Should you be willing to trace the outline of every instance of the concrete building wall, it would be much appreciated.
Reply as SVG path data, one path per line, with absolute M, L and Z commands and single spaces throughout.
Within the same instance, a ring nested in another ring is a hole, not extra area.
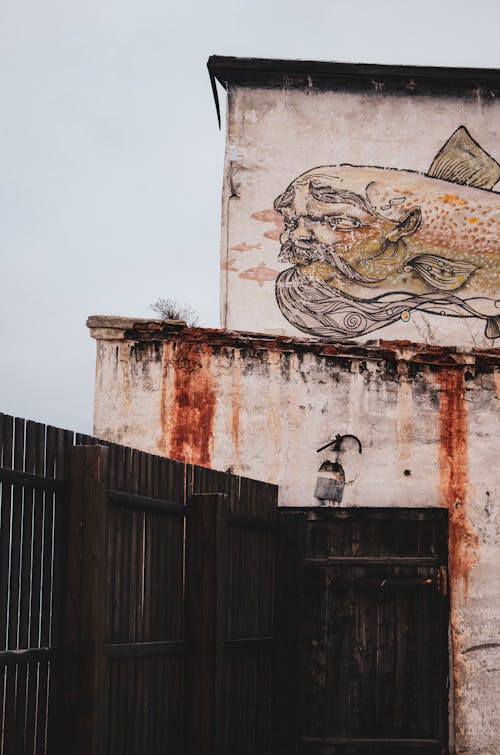
M 491 755 L 499 752 L 500 711 L 499 698 L 500 658 L 499 589 L 498 579 L 500 528 L 498 441 L 500 387 L 499 350 L 460 352 L 455 349 L 384 341 L 363 345 L 314 343 L 286 338 L 184 328 L 155 321 L 136 321 L 119 318 L 90 318 L 88 323 L 97 346 L 94 435 L 184 461 L 213 467 L 279 484 L 281 505 L 319 505 L 314 495 L 319 466 L 326 460 L 338 460 L 346 474 L 342 506 L 447 507 L 451 534 L 449 543 L 454 681 L 454 730 L 457 752 Z M 363 446 L 360 454 L 356 442 L 347 439 L 337 455 L 331 448 L 316 452 L 337 435 L 354 434 Z

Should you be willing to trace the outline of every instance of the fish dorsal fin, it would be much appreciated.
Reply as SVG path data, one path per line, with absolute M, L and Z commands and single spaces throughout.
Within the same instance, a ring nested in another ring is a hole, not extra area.
M 464 126 L 460 126 L 452 135 L 440 150 L 434 159 L 427 173 L 428 176 L 468 186 L 485 189 L 492 189 L 500 179 L 500 166 L 472 137 Z

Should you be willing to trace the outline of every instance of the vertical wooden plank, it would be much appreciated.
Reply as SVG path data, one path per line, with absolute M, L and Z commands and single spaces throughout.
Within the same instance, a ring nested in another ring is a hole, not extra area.
M 127 642 L 136 642 L 137 619 L 139 599 L 138 568 L 138 527 L 141 514 L 137 509 L 132 509 L 128 518 L 130 551 L 129 552 L 129 564 L 127 584 L 127 591 L 129 596 L 127 616 Z M 132 478 L 129 492 L 134 493 L 138 493 L 140 489 L 140 452 L 134 450 L 132 456 Z
M 22 542 L 20 600 L 19 646 L 26 649 L 29 645 L 29 629 L 31 594 L 32 546 L 34 503 L 34 491 L 25 487 L 23 499 L 22 528 Z M 28 421 L 26 425 L 24 471 L 35 474 L 36 438 L 36 427 L 35 423 Z
M 188 555 L 187 563 L 188 573 L 188 603 L 187 607 L 188 635 L 191 642 L 192 650 L 186 697 L 186 726 L 187 752 L 191 755 L 215 755 L 225 750 L 220 747 L 220 731 L 221 699 L 223 680 L 223 637 L 224 596 L 220 589 L 225 577 L 224 554 L 225 549 L 223 541 L 227 503 L 225 497 L 215 494 L 193 496 L 189 504 L 187 537 Z
M 448 646 L 449 640 L 448 634 L 450 623 L 449 580 L 448 569 L 448 548 L 449 528 L 448 511 L 443 511 L 439 526 L 439 534 L 440 574 L 439 595 L 438 599 L 440 604 L 439 618 L 440 630 L 438 639 L 440 650 L 439 656 L 441 660 L 440 667 L 440 678 L 438 682 L 441 692 L 439 700 L 438 727 L 440 740 L 447 743 L 453 735 L 449 730 L 452 724 L 449 720 L 449 703 L 452 698 L 450 690 L 455 681 L 450 676 L 450 662 Z
M 22 560 L 22 525 L 23 491 L 21 484 L 13 484 L 10 553 L 10 578 L 8 586 L 8 612 L 7 649 L 19 649 L 20 607 L 20 593 Z M 21 692 L 23 687 L 22 676 L 26 668 L 14 666 L 7 668 L 5 700 L 5 736 L 6 752 L 22 748 L 22 742 L 21 735 L 18 729 L 21 712 L 19 707 L 25 703 L 17 695 L 17 682 L 19 673 Z M 22 419 L 14 418 L 13 468 L 22 471 L 24 466 L 24 443 L 25 423 Z
M 151 636 L 151 609 L 154 598 L 152 575 L 152 535 L 151 526 L 152 518 L 150 512 L 145 512 L 144 517 L 142 538 L 143 536 L 143 614 L 141 632 L 142 641 L 149 641 Z M 155 485 L 156 481 L 155 467 L 157 466 L 158 458 L 148 454 L 147 461 L 147 468 L 146 472 L 147 480 L 147 495 L 155 497 L 156 493 Z
M 136 631 L 137 641 L 145 641 L 147 634 L 146 626 L 147 622 L 145 600 L 146 602 L 146 585 L 147 563 L 147 555 L 145 546 L 146 536 L 146 530 L 148 515 L 146 511 L 141 511 L 140 514 L 138 536 L 138 544 L 139 580 L 138 589 L 139 601 L 137 617 L 137 627 Z M 144 495 L 151 497 L 153 496 L 151 482 L 151 462 L 152 456 L 148 454 L 142 454 L 140 475 L 141 483 L 141 490 Z
M 24 487 L 22 492 L 21 539 L 21 563 L 19 582 L 19 610 L 18 647 L 27 649 L 30 645 L 30 609 L 31 597 L 32 545 L 34 503 L 34 490 Z M 17 703 L 16 708 L 16 741 L 21 749 L 26 749 L 26 726 L 29 665 L 23 664 L 18 666 L 16 690 Z M 25 425 L 24 459 L 22 467 L 26 472 L 35 473 L 35 423 L 28 421 Z
M 10 555 L 10 535 L 12 511 L 12 486 L 2 482 L 1 490 L 0 537 L 0 650 L 6 649 L 7 645 L 8 607 L 9 585 L 8 586 Z M 1 465 L 6 468 L 11 469 L 13 465 L 13 417 L 6 415 L 2 415 L 2 434 Z
M 20 485 L 15 484 L 13 488 L 12 536 L 11 545 L 11 575 L 9 589 L 9 609 L 8 648 L 18 648 L 19 615 L 20 609 L 20 583 L 21 561 L 23 489 Z M 24 443 L 25 421 L 15 417 L 14 424 L 14 469 L 23 471 L 24 463 Z
M 7 637 L 10 549 L 10 533 L 12 510 L 12 486 L 2 482 L 1 486 L 0 511 L 0 650 L 4 650 L 7 646 Z M 8 415 L 0 415 L 1 442 L 0 453 L 0 464 L 6 468 L 12 468 L 13 434 L 13 418 Z M 6 703 L 6 694 L 8 685 L 7 676 L 7 670 L 2 667 L 0 671 L 0 693 L 1 697 L 0 714 L 1 733 L 0 738 L 1 752 L 7 754 L 5 735 L 8 724 L 6 717 L 8 710 Z
M 285 755 L 293 755 L 299 752 L 299 738 L 301 731 L 303 703 L 302 678 L 302 622 L 304 595 L 304 566 L 306 535 L 306 513 L 286 511 L 279 514 L 279 542 L 277 575 L 278 593 L 277 622 L 280 639 L 280 648 L 277 675 L 276 738 L 276 751 Z
M 155 512 L 152 516 L 154 545 L 153 552 L 153 583 L 162 584 L 162 594 L 154 602 L 154 627 L 155 635 L 154 639 L 159 640 L 165 639 L 168 631 L 168 613 L 167 596 L 164 588 L 168 585 L 167 569 L 166 565 L 168 556 L 167 551 L 168 523 L 161 514 Z M 162 460 L 160 463 L 159 480 L 160 495 L 168 500 L 175 501 L 176 479 L 175 473 L 179 465 L 169 460 Z
M 108 520 L 106 550 L 106 593 L 107 597 L 106 604 L 106 642 L 112 642 L 112 624 L 113 606 L 115 598 L 114 591 L 114 537 L 116 513 L 111 505 L 108 511 Z M 109 480 L 110 488 L 112 488 L 112 477 L 114 477 L 114 473 L 116 461 L 116 446 L 112 443 L 109 447 Z
M 79 657 L 81 612 L 81 602 L 80 587 L 82 570 L 84 498 L 85 461 L 80 448 L 77 456 L 75 447 L 75 455 L 72 459 L 70 489 L 68 504 L 68 539 L 69 543 L 67 565 L 66 637 L 64 685 L 66 689 L 66 709 L 64 713 L 65 734 L 64 739 L 69 747 L 71 732 L 76 733 L 77 719 L 77 709 L 80 697 L 79 683 L 80 671 Z
M 68 479 L 70 463 L 70 458 L 74 441 L 74 433 L 69 431 L 58 428 L 56 428 L 56 453 L 53 474 L 47 471 L 48 476 L 52 476 L 61 479 Z
M 226 752 L 224 736 L 225 732 L 225 713 L 228 703 L 225 693 L 225 671 L 226 661 L 224 643 L 226 636 L 227 615 L 229 610 L 228 603 L 228 525 L 227 516 L 229 512 L 229 501 L 227 495 L 218 495 L 217 500 L 215 536 L 216 540 L 216 570 L 215 641 L 215 753 Z
M 165 696 L 163 693 L 163 685 L 165 674 L 165 659 L 161 656 L 157 661 L 152 697 L 155 702 L 153 722 L 152 721 L 153 739 L 153 745 L 152 750 L 155 755 L 159 755 L 164 751 L 163 738 L 163 733 L 162 724 L 165 717 Z
M 135 691 L 136 677 L 135 670 L 136 660 L 134 657 L 123 659 L 123 664 L 126 671 L 125 676 L 125 681 L 123 693 L 126 697 L 126 701 L 125 706 L 126 714 L 121 723 L 123 729 L 125 734 L 125 739 L 123 751 L 123 755 L 135 755 L 134 748 L 134 730 L 136 723 L 135 698 Z
M 60 648 L 65 642 L 67 554 L 68 538 L 68 497 L 69 457 L 75 435 L 70 431 L 48 426 L 46 430 L 45 461 L 45 475 L 50 478 L 56 478 L 68 482 L 68 488 L 55 494 L 45 494 L 43 505 L 43 556 L 41 580 L 41 616 L 39 633 L 41 646 L 52 644 Z M 47 738 L 47 747 L 50 752 L 59 755 L 65 754 L 64 728 L 60 723 L 64 716 L 64 683 L 63 658 L 50 662 L 50 667 L 40 668 L 38 684 L 38 700 L 45 701 L 48 693 L 49 699 L 48 703 L 49 715 L 46 732 L 40 721 L 40 712 L 44 706 L 41 702 L 37 707 L 38 721 L 37 728 L 37 752 L 42 752 Z M 50 688 L 47 687 L 50 673 Z M 40 466 L 42 461 L 40 452 Z
M 116 690 L 117 694 L 116 717 L 115 726 L 116 741 L 117 743 L 116 752 L 121 753 L 125 753 L 128 734 L 126 723 L 127 680 L 127 659 L 119 659 L 117 662 L 117 686 Z
M 55 607 L 53 578 L 54 572 L 54 558 L 53 515 L 55 496 L 36 489 L 35 494 L 33 525 L 33 561 L 31 611 L 30 640 L 32 646 L 42 645 L 47 646 L 56 645 L 57 641 L 51 629 L 46 637 L 41 632 L 42 616 L 44 611 L 47 625 L 52 626 L 53 618 L 58 614 Z M 30 669 L 27 726 L 28 733 L 34 736 L 36 725 L 36 716 L 42 708 L 45 712 L 43 721 L 44 735 L 44 744 L 47 752 L 48 724 L 50 715 L 55 721 L 60 713 L 55 701 L 60 684 L 60 669 L 55 661 L 45 663 L 31 664 Z M 47 428 L 38 422 L 35 427 L 35 435 L 34 439 L 35 453 L 34 465 L 35 473 L 46 477 L 50 475 L 47 469 Z M 49 572 L 50 576 L 44 577 L 47 584 L 45 588 L 50 594 L 50 598 L 43 600 L 43 569 Z M 50 537 L 46 538 L 45 533 L 50 529 Z M 32 745 L 36 753 L 37 742 Z M 54 747 L 51 752 L 57 753 Z
M 150 736 L 151 732 L 149 726 L 150 691 L 150 683 L 151 677 L 154 672 L 155 658 L 145 658 L 141 660 L 144 665 L 143 668 L 143 682 L 144 684 L 142 702 L 142 732 L 139 751 L 150 752 Z
M 45 552 L 43 534 L 44 509 L 46 505 L 46 501 L 50 494 L 45 494 L 41 491 L 35 491 L 34 500 L 33 533 L 33 557 L 32 580 L 30 635 L 30 647 L 36 647 L 40 645 L 40 621 L 42 578 L 42 561 L 47 560 L 52 560 L 52 552 Z M 38 423 L 35 428 L 34 444 L 35 448 L 34 471 L 40 475 L 44 475 L 45 469 L 46 427 Z
M 112 506 L 108 506 L 108 515 L 106 545 L 106 574 L 105 639 L 106 643 L 112 643 L 113 608 L 115 599 L 114 586 L 114 573 L 115 569 L 114 556 L 114 539 L 116 514 Z M 103 734 L 105 741 L 105 752 L 114 752 L 111 748 L 112 736 L 112 725 L 114 710 L 113 706 L 115 693 L 114 684 L 113 666 L 111 661 L 107 661 L 105 667 L 105 702 L 107 713 L 105 717 Z M 109 485 L 112 490 L 116 471 L 116 457 L 117 449 L 115 444 L 109 444 Z
M 122 585 L 123 581 L 122 576 L 123 523 L 122 513 L 114 507 L 112 516 L 113 528 L 113 557 L 112 561 L 114 577 L 113 580 L 113 604 L 111 622 L 111 627 L 110 642 L 118 642 L 120 638 L 121 626 L 121 621 L 120 612 Z M 118 445 L 116 449 L 115 472 L 115 479 L 114 484 L 116 490 L 124 490 L 124 471 L 126 456 L 126 448 Z M 119 674 L 117 669 L 116 675 L 118 678 Z
M 121 521 L 121 534 L 122 538 L 121 549 L 120 582 L 119 615 L 119 633 L 116 641 L 129 642 L 129 612 L 131 600 L 130 589 L 132 524 L 133 515 L 131 509 L 123 507 L 119 509 L 118 516 Z M 135 452 L 129 448 L 124 449 L 123 469 L 120 475 L 120 490 L 130 492 L 134 491 L 133 465 Z
M 105 631 L 105 569 L 109 473 L 109 449 L 97 445 L 72 448 L 70 471 L 69 532 L 67 635 L 66 696 L 68 705 L 66 718 L 67 730 L 67 747 L 75 755 L 101 755 L 103 748 L 103 716 L 107 715 L 104 687 L 105 663 L 104 653 Z
M 145 513 L 141 510 L 135 510 L 132 520 L 133 526 L 132 553 L 131 557 L 132 567 L 131 593 L 132 597 L 131 614 L 131 628 L 133 632 L 133 642 L 139 642 L 142 628 L 142 576 L 143 568 L 142 545 L 142 526 Z M 134 664 L 134 693 L 135 697 L 134 704 L 134 728 L 132 740 L 133 752 L 139 752 L 143 745 L 143 690 L 144 658 L 136 658 Z M 144 494 L 145 456 L 144 452 L 136 452 L 135 477 L 135 493 Z

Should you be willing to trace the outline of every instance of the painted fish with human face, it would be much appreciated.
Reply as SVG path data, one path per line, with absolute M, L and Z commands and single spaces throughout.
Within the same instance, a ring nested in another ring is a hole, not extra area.
M 465 128 L 460 127 L 436 156 L 427 174 L 386 168 L 346 165 L 318 167 L 305 173 L 293 181 L 275 203 L 275 209 L 282 215 L 284 223 L 279 260 L 294 265 L 279 275 L 276 284 L 277 301 L 284 316 L 300 329 L 311 334 L 341 338 L 358 336 L 405 318 L 414 309 L 434 314 L 485 319 L 485 334 L 492 339 L 500 337 L 500 195 L 491 190 L 500 178 L 500 166 L 474 141 Z

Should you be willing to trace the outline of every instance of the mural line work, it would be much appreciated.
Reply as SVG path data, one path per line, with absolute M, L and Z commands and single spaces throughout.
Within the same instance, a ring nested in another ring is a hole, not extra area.
M 492 340 L 500 337 L 500 195 L 492 189 L 500 179 L 500 165 L 478 145 L 462 125 L 437 154 L 427 174 L 384 167 L 343 165 L 317 167 L 297 177 L 275 201 L 274 208 L 282 216 L 285 228 L 280 237 L 281 249 L 278 260 L 293 265 L 278 275 L 275 288 L 277 303 L 283 315 L 293 326 L 310 335 L 339 339 L 355 338 L 400 321 L 408 321 L 415 310 L 444 317 L 479 318 L 485 322 L 485 336 Z

